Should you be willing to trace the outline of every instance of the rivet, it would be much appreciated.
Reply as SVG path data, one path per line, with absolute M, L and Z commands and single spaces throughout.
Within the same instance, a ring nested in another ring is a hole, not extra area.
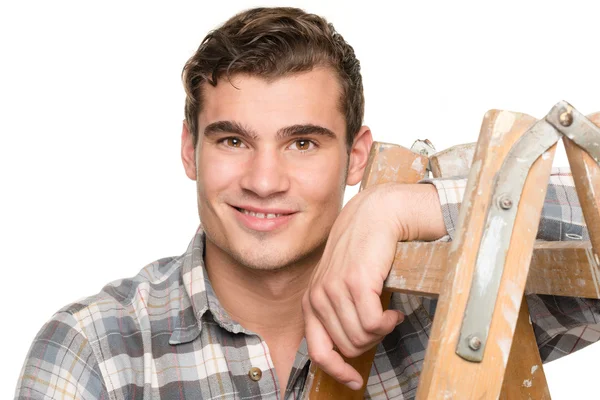
M 476 336 L 470 336 L 468 339 L 468 344 L 469 348 L 475 351 L 479 350 L 481 347 L 481 340 Z
M 559 121 L 562 126 L 567 127 L 571 125 L 573 121 L 573 118 L 572 113 L 566 110 L 563 110 L 559 116 Z
M 500 207 L 501 208 L 505 210 L 512 208 L 513 204 L 512 200 L 507 196 L 506 195 L 499 198 L 498 203 Z

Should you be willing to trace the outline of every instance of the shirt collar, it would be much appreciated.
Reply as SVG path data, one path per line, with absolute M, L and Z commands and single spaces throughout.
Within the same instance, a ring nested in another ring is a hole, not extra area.
M 192 341 L 202 332 L 203 319 L 211 318 L 220 326 L 230 332 L 252 334 L 231 318 L 219 301 L 210 282 L 204 263 L 205 235 L 201 225 L 190 243 L 186 251 L 181 257 L 182 262 L 180 284 L 185 289 L 179 312 L 179 318 L 174 323 L 174 328 L 169 343 L 175 345 Z M 211 312 L 205 316 L 207 310 Z M 185 321 L 193 321 L 191 324 Z

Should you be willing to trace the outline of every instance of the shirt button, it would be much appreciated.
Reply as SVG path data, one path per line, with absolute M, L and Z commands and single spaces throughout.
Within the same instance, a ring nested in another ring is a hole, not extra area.
M 260 380 L 262 376 L 262 372 L 260 368 L 254 367 L 252 368 L 251 368 L 248 374 L 251 380 L 255 381 L 259 381 Z

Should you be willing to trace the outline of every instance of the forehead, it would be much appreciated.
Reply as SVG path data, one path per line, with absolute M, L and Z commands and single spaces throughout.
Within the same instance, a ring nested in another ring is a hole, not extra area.
M 200 129 L 213 122 L 224 120 L 234 121 L 250 125 L 256 130 L 276 130 L 284 126 L 301 123 L 309 123 L 321 125 L 341 135 L 345 129 L 345 118 L 340 108 L 341 86 L 334 72 L 327 68 L 317 68 L 312 71 L 283 76 L 274 80 L 267 80 L 256 76 L 244 74 L 234 74 L 229 81 L 222 78 L 215 87 L 206 84 L 203 91 L 203 104 L 199 119 Z

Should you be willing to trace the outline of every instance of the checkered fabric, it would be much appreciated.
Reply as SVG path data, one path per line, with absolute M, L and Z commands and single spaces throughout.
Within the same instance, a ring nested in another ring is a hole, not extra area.
M 287 388 L 279 387 L 267 344 L 257 335 L 232 320 L 216 298 L 203 263 L 204 234 L 200 228 L 183 255 L 159 260 L 148 265 L 135 277 L 110 283 L 98 294 L 63 308 L 44 325 L 36 337 L 28 354 L 18 384 L 15 399 L 295 399 L 302 395 L 310 362 L 304 340 L 298 350 Z M 394 293 L 390 307 L 403 311 L 407 317 L 378 347 L 365 394 L 365 399 L 411 399 L 415 396 L 437 300 Z M 599 339 L 600 301 L 551 296 L 528 296 L 532 320 L 543 360 L 549 361 L 582 348 Z M 588 239 L 575 191 L 572 178 L 567 170 L 554 170 L 551 178 L 538 236 L 542 240 Z M 451 240 L 467 179 L 426 180 L 437 187 L 449 236 L 440 240 Z M 261 369 L 260 380 L 248 373 L 254 368 Z

